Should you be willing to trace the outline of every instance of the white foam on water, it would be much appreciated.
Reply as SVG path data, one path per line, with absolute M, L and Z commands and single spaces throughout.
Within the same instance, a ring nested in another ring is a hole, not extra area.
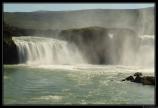
M 35 98 L 32 99 L 36 99 L 49 100 L 58 101 L 62 100 L 63 97 L 61 96 L 53 95 L 49 95 L 47 96 L 43 96 Z

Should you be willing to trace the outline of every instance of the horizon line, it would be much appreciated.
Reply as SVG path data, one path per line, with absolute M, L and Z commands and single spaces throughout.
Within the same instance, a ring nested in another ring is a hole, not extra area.
M 76 4 L 78 3 L 73 4 L 75 3 L 70 4 L 72 3 L 66 4 L 58 4 L 60 3 L 54 4 L 42 4 L 34 3 L 36 4 L 26 3 L 27 4 L 23 3 L 3 3 L 3 12 L 26 12 L 43 11 L 73 11 L 87 10 L 94 9 L 100 9 L 115 10 L 132 9 L 141 9 L 155 7 L 155 4 L 153 3 L 98 3 L 94 4 L 90 3 L 91 4 L 84 3 L 86 4 L 82 3 L 80 3 Z
M 18 12 L 27 12 L 25 13 L 30 12 L 65 12 L 78 11 L 91 10 L 138 10 L 142 9 L 155 8 L 154 6 L 152 6 L 148 7 L 136 8 L 127 8 L 129 9 L 119 8 L 121 9 L 111 8 L 105 9 L 101 8 L 89 9 L 79 9 L 65 10 L 43 10 L 45 9 L 41 10 L 27 11 L 2 11 L 5 12 L 15 13 Z

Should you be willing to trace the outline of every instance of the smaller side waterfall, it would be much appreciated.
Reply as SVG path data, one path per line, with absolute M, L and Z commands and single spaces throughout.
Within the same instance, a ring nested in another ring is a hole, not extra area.
M 13 41 L 14 41 L 18 48 L 19 54 L 20 63 L 32 64 L 37 65 L 43 65 L 60 64 L 81 64 L 85 63 L 85 59 L 82 56 L 80 52 L 76 46 L 72 43 L 68 43 L 65 41 L 55 39 L 51 38 L 37 37 L 26 36 L 23 36 L 19 37 L 13 37 Z
M 155 39 L 153 35 L 144 35 L 140 37 L 141 41 L 140 40 L 141 44 L 141 45 L 138 52 L 137 53 L 137 65 L 142 65 L 148 67 L 146 66 L 153 67 L 154 66 L 155 56 Z

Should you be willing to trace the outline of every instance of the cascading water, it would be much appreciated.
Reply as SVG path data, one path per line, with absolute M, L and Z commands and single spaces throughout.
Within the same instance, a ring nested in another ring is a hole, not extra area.
M 130 38 L 130 36 L 125 36 L 126 37 L 120 36 L 117 40 L 117 33 L 116 35 L 109 33 L 109 35 L 108 35 L 110 39 L 109 46 L 110 57 L 112 58 L 110 58 L 113 62 L 114 63 L 118 62 L 117 64 L 121 65 L 125 65 L 138 66 L 153 67 L 154 65 L 154 44 L 155 38 L 154 40 L 154 35 L 142 35 L 134 37 L 135 38 Z M 118 44 L 120 44 L 121 42 L 122 46 Z M 131 36 L 132 37 L 132 34 Z M 118 56 L 119 55 L 121 56 Z
M 124 49 L 122 53 L 123 57 L 122 55 L 122 60 L 124 65 L 134 65 L 138 66 L 153 67 L 154 65 L 154 55 L 155 57 L 154 52 L 154 36 L 152 35 L 142 35 L 141 37 L 140 35 L 138 39 L 141 41 L 139 41 L 138 50 L 134 51 L 131 50 L 132 46 L 133 47 L 131 43 L 130 47 L 126 45 L 129 43 L 124 43 L 124 48 L 122 49 Z
M 66 42 L 66 41 L 59 40 L 51 38 L 36 37 L 26 36 L 23 36 L 19 37 L 14 37 L 12 38 L 16 45 L 17 45 L 19 53 L 19 57 L 20 63 L 32 64 L 39 65 L 44 65 L 61 64 L 76 64 L 81 63 L 79 64 L 85 63 L 85 61 L 82 56 L 80 52 L 76 46 L 74 45 L 76 44 Z
M 140 36 L 141 42 L 140 40 L 140 44 L 139 51 L 137 53 L 137 57 L 136 60 L 137 58 L 136 62 L 137 60 L 137 65 L 141 65 L 147 67 L 153 67 L 154 65 L 154 61 L 155 57 L 154 50 L 155 40 L 153 35 L 142 35 L 144 36 Z
M 83 53 L 76 44 L 68 41 L 58 40 L 59 39 L 41 37 L 27 36 L 23 36 L 19 37 L 13 37 L 13 41 L 14 41 L 18 48 L 19 53 L 19 57 L 20 63 L 24 63 L 32 65 L 34 64 L 37 65 L 45 65 L 64 64 L 89 64 L 88 60 L 86 60 L 86 56 L 91 56 L 91 54 L 88 54 L 98 51 L 92 50 L 94 51 L 90 52 L 86 55 L 83 55 Z M 145 66 L 149 66 L 153 67 L 154 63 L 154 36 L 142 36 L 136 39 L 140 39 L 138 46 L 138 50 L 132 50 L 136 48 L 133 47 L 134 42 L 132 44 L 130 38 L 125 39 L 121 39 L 122 44 L 123 42 L 123 46 L 121 49 L 117 50 L 118 46 L 117 39 L 116 42 L 112 42 L 116 37 L 110 35 L 110 40 L 109 46 L 111 46 L 109 51 L 111 53 L 105 53 L 105 58 L 109 54 L 111 59 L 115 62 L 120 61 L 117 65 L 130 65 Z M 116 51 L 120 51 L 120 59 L 118 59 L 119 57 L 116 53 L 118 52 Z

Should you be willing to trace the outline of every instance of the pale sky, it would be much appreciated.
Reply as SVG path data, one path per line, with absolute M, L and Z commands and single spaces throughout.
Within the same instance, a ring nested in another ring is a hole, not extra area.
M 28 12 L 41 10 L 50 11 L 60 11 L 75 10 L 92 9 L 137 9 L 142 8 L 153 7 L 156 5 L 153 3 L 4 3 L 3 6 L 3 11 L 6 12 Z

